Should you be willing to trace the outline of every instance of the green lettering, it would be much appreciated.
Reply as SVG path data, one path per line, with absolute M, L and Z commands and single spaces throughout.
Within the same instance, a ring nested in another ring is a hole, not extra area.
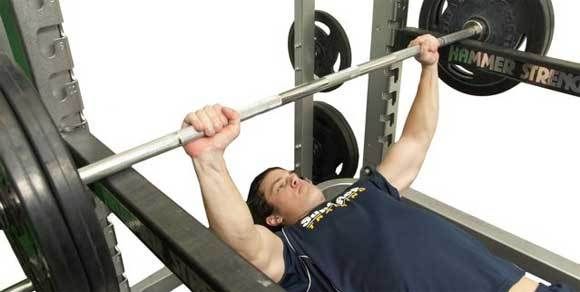
M 459 55 L 460 60 L 459 61 L 465 64 L 468 62 L 469 56 L 469 50 L 465 49 L 462 49 L 460 52 L 460 57 Z
M 450 62 L 454 62 L 458 59 L 459 55 L 459 49 L 457 47 L 453 46 L 451 46 L 449 52 L 449 56 L 448 58 Z

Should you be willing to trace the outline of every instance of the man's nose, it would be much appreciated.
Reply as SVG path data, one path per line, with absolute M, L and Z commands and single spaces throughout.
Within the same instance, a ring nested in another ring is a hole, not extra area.
M 290 184 L 292 188 L 294 188 L 298 186 L 300 178 L 299 180 L 299 177 L 294 173 L 292 174 L 291 175 L 289 179 L 290 179 Z

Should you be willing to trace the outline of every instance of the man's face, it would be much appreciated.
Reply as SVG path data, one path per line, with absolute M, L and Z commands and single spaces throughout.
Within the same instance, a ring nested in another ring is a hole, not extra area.
M 267 218 L 266 222 L 270 225 L 274 226 L 281 225 L 292 225 L 305 216 L 315 207 L 325 201 L 324 196 L 321 191 L 308 180 L 301 179 L 295 173 L 281 169 L 274 169 L 266 175 L 260 187 L 260 189 L 265 196 L 265 200 L 271 204 L 274 208 L 273 214 Z

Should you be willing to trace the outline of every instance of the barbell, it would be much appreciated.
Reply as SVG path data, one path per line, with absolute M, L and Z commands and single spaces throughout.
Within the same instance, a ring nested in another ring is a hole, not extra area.
M 380 58 L 327 75 L 319 79 L 298 86 L 273 96 L 262 99 L 239 110 L 242 122 L 261 114 L 325 90 L 374 71 L 416 56 L 420 53 L 420 46 L 413 46 Z M 196 132 L 191 126 L 151 141 L 83 167 L 78 170 L 79 175 L 84 184 L 89 184 L 129 167 L 137 163 L 171 150 L 203 136 L 203 133 Z M 466 24 L 464 29 L 438 38 L 440 47 L 481 34 L 485 31 L 485 26 L 476 20 L 469 20 Z

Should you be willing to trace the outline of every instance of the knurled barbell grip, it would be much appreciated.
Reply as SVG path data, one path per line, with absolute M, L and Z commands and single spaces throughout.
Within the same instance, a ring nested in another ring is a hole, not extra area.
M 241 120 L 244 121 L 258 115 L 313 94 L 358 77 L 418 55 L 420 51 L 419 46 L 413 46 L 374 60 L 331 74 L 319 79 L 303 84 L 274 96 L 261 100 L 249 105 L 240 111 Z M 80 178 L 85 184 L 89 184 L 127 168 L 137 163 L 176 148 L 188 142 L 203 136 L 192 128 L 188 127 L 157 139 L 83 167 L 78 170 Z M 440 47 L 478 35 L 483 31 L 482 25 L 472 20 L 463 30 L 443 36 L 439 38 Z

